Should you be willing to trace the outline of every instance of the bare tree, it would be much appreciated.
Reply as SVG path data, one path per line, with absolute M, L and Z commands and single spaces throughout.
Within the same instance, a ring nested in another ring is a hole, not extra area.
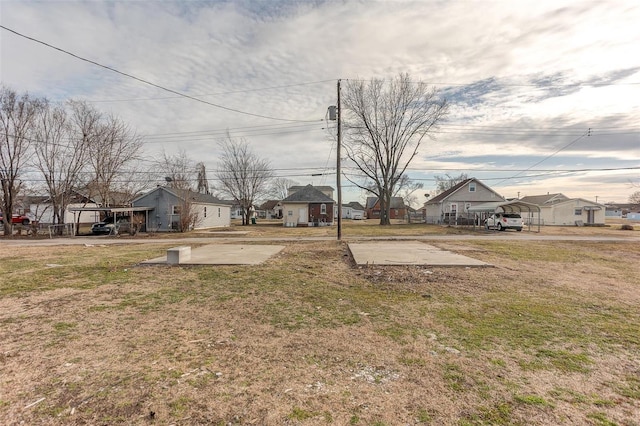
M 195 169 L 193 161 L 188 156 L 185 150 L 181 149 L 176 155 L 169 155 L 165 152 L 163 152 L 163 174 L 169 188 L 184 190 L 191 190 L 194 177 L 193 169 Z
M 27 162 L 33 134 L 33 125 L 40 107 L 41 102 L 26 94 L 19 95 L 14 91 L 3 86 L 0 90 L 0 124 L 1 128 L 0 141 L 0 209 L 4 212 L 3 219 L 4 235 L 12 235 L 11 217 L 16 199 L 21 187 L 21 175 Z
M 279 177 L 281 178 L 273 178 L 270 182 L 268 189 L 268 192 L 266 196 L 273 199 L 282 200 L 288 196 L 288 189 L 292 186 L 298 185 L 298 183 L 290 179 Z
M 452 188 L 458 184 L 468 179 L 467 173 L 462 173 L 457 176 L 452 176 L 447 173 L 443 176 L 435 175 L 436 185 L 436 192 L 439 194 L 448 190 Z
M 381 79 L 373 79 L 368 82 L 356 80 L 347 82 L 343 96 L 345 140 L 345 149 L 347 157 L 372 185 L 368 186 L 346 176 L 349 181 L 361 188 L 370 191 L 379 198 L 381 210 L 380 225 L 390 225 L 390 202 L 398 184 L 410 163 L 418 153 L 418 149 L 425 136 L 433 137 L 430 132 L 447 113 L 448 105 L 446 101 L 438 98 L 435 89 L 422 82 L 412 82 L 408 74 L 402 74 L 387 83 Z
M 396 190 L 393 196 L 401 197 L 405 206 L 407 207 L 407 221 L 411 224 L 411 211 L 412 205 L 418 203 L 418 199 L 415 193 L 418 189 L 422 189 L 425 185 L 423 183 L 412 180 L 407 175 L 403 175 L 399 181 L 396 186 Z
M 226 138 L 220 141 L 219 145 L 222 151 L 217 173 L 217 177 L 222 185 L 222 190 L 230 195 L 243 208 L 243 225 L 248 225 L 251 210 L 255 200 L 266 191 L 268 183 L 273 174 L 269 162 L 256 156 L 252 151 L 244 138 L 235 139 L 228 134 Z
M 629 200 L 628 198 L 629 203 L 634 204 L 640 205 L 640 191 L 637 191 L 635 192 L 629 196 Z
M 197 187 L 196 192 L 204 194 L 210 194 L 209 184 L 207 177 L 205 164 L 201 162 L 196 164 L 197 183 Z
M 61 105 L 52 105 L 46 101 L 38 117 L 35 128 L 36 139 L 34 146 L 36 155 L 35 164 L 45 181 L 52 208 L 53 223 L 65 224 L 65 210 L 70 203 L 73 195 L 73 190 L 79 188 L 81 181 L 81 176 L 87 157 L 89 142 L 80 132 L 74 132 L 66 110 Z

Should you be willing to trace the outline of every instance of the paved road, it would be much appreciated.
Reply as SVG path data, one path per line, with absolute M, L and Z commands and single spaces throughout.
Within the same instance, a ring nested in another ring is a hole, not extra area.
M 24 246 L 92 245 L 141 244 L 173 244 L 182 245 L 187 243 L 196 244 L 255 242 L 285 242 L 308 241 L 334 241 L 336 237 L 238 237 L 232 238 L 226 237 L 216 237 L 160 238 L 119 238 L 96 236 L 98 237 L 82 237 L 43 239 L 0 239 L 0 248 Z M 412 240 L 429 241 L 513 241 L 580 241 L 603 242 L 635 242 L 640 243 L 640 236 L 598 236 L 542 235 L 526 233 L 513 233 L 509 232 L 484 235 L 441 235 L 407 236 L 359 237 L 343 237 L 344 242 L 385 240 L 390 241 Z

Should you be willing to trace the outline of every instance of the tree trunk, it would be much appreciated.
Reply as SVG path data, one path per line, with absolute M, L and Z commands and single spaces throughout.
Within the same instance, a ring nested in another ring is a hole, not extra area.
M 246 210 L 245 217 L 246 215 L 246 225 L 249 225 L 250 223 L 250 221 L 251 207 L 247 207 Z

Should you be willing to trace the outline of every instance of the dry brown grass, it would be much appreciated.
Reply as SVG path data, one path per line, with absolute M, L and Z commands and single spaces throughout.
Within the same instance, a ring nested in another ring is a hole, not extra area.
M 354 267 L 345 245 L 336 242 L 290 243 L 285 250 L 262 266 L 190 267 L 136 267 L 138 261 L 159 255 L 166 246 L 68 247 L 52 249 L 16 248 L 0 255 L 0 424 L 233 424 L 376 425 L 419 424 L 450 425 L 481 424 L 597 424 L 640 425 L 640 248 L 633 243 L 477 242 L 441 242 L 440 246 L 499 265 L 491 268 Z

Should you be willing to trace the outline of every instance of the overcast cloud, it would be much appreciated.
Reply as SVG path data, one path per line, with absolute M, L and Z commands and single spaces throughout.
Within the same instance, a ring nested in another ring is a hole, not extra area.
M 151 82 L 223 106 L 253 114 L 297 121 L 276 121 L 233 112 L 185 99 L 79 60 L 0 29 L 0 76 L 3 85 L 53 100 L 86 99 L 103 111 L 117 114 L 146 136 L 145 154 L 155 159 L 163 149 L 171 154 L 183 148 L 193 160 L 204 161 L 209 170 L 216 169 L 217 140 L 228 128 L 233 136 L 245 136 L 257 152 L 270 160 L 278 175 L 303 183 L 335 185 L 335 147 L 324 122 L 327 107 L 336 103 L 336 79 L 389 78 L 408 71 L 414 79 L 433 83 L 452 104 L 451 113 L 432 140 L 426 141 L 408 173 L 425 184 L 425 192 L 434 187 L 433 175 L 468 173 L 486 182 L 506 197 L 562 192 L 568 196 L 622 202 L 634 191 L 629 182 L 640 182 L 640 8 L 636 1 L 186 1 L 1 1 L 0 21 L 3 26 Z M 349 188 L 344 201 L 359 200 L 360 192 Z

